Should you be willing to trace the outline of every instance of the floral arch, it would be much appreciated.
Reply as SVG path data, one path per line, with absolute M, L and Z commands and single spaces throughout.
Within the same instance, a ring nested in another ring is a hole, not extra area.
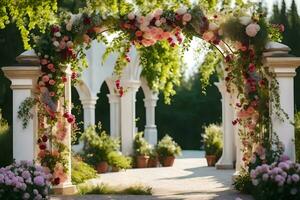
M 151 88 L 157 90 L 165 88 L 165 95 L 167 99 L 172 93 L 173 85 L 178 83 L 173 77 L 179 76 L 180 50 L 188 48 L 189 43 L 193 37 L 200 37 L 217 48 L 223 56 L 226 64 L 224 70 L 227 91 L 238 99 L 235 107 L 238 113 L 237 117 L 232 123 L 239 126 L 239 134 L 242 142 L 244 167 L 251 169 L 259 164 L 273 162 L 280 154 L 282 150 L 276 138 L 271 136 L 271 128 L 269 103 L 273 101 L 277 107 L 273 112 L 277 112 L 284 117 L 284 112 L 280 109 L 278 101 L 277 84 L 272 73 L 263 66 L 263 53 L 266 43 L 271 40 L 278 40 L 283 27 L 268 24 L 264 16 L 255 12 L 250 15 L 242 13 L 234 13 L 229 16 L 205 16 L 200 7 L 196 6 L 188 8 L 184 6 L 178 9 L 162 10 L 158 9 L 145 15 L 139 14 L 132 9 L 127 14 L 117 17 L 102 15 L 96 11 L 87 9 L 76 15 L 64 14 L 42 34 L 32 35 L 32 46 L 39 56 L 42 72 L 38 84 L 39 96 L 36 101 L 39 107 L 39 137 L 37 142 L 39 147 L 38 157 L 42 165 L 48 167 L 53 174 L 53 184 L 56 185 L 68 180 L 68 162 L 70 150 L 68 144 L 68 131 L 75 122 L 75 118 L 71 113 L 70 103 L 66 97 L 71 94 L 67 92 L 71 81 L 75 83 L 83 68 L 85 60 L 83 50 L 88 47 L 92 40 L 97 39 L 107 42 L 104 35 L 108 33 L 116 33 L 117 35 L 110 43 L 105 56 L 114 51 L 118 52 L 119 56 L 116 62 L 115 71 L 117 75 L 121 74 L 124 66 L 131 61 L 128 52 L 132 44 L 136 47 L 140 55 L 140 59 L 143 69 L 142 73 L 149 83 Z M 119 80 L 115 80 L 115 92 L 121 96 L 126 92 Z M 160 72 L 168 69 L 168 74 L 163 76 Z M 274 148 L 273 144 L 277 144 L 278 148 Z

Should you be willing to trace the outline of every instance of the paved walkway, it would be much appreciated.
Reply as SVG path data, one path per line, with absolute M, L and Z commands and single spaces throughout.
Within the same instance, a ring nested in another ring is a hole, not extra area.
M 176 160 L 173 167 L 161 168 L 132 169 L 122 172 L 102 174 L 100 178 L 89 180 L 88 182 L 95 185 L 103 183 L 120 188 L 140 184 L 152 187 L 153 189 L 153 196 L 105 196 L 95 195 L 71 197 L 63 197 L 61 198 L 57 197 L 50 199 L 57 200 L 61 199 L 66 200 L 79 200 L 84 199 L 91 200 L 102 199 L 133 200 L 168 199 L 201 200 L 234 200 L 238 197 L 244 200 L 251 200 L 252 198 L 246 195 L 240 194 L 232 189 L 232 178 L 233 170 L 217 170 L 212 167 L 207 167 L 206 161 L 204 157 L 204 152 L 200 151 L 183 151 L 183 155 Z

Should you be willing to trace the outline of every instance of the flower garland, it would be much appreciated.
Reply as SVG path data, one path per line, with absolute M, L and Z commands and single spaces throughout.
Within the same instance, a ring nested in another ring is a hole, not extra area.
M 66 180 L 66 166 L 67 160 L 64 156 L 66 152 L 70 151 L 64 143 L 66 135 L 66 127 L 68 123 L 73 124 L 76 120 L 69 110 L 65 110 L 63 105 L 58 105 L 58 100 L 64 95 L 64 87 L 67 80 L 66 69 L 69 64 L 72 71 L 71 80 L 75 83 L 85 65 L 83 50 L 89 47 L 91 41 L 97 38 L 105 42 L 101 32 L 119 32 L 118 37 L 114 39 L 112 46 L 107 48 L 107 52 L 104 56 L 113 51 L 118 51 L 120 55 L 115 66 L 116 73 L 121 73 L 123 68 L 130 60 L 128 53 L 131 45 L 135 45 L 141 56 L 142 64 L 148 71 L 145 76 L 152 87 L 160 84 L 160 89 L 166 86 L 172 88 L 176 81 L 172 76 L 180 76 L 179 70 L 169 66 L 169 75 L 158 80 L 153 74 L 158 74 L 154 71 L 153 60 L 147 59 L 151 51 L 146 51 L 158 44 L 166 43 L 175 50 L 181 46 L 185 48 L 193 36 L 199 37 L 213 45 L 218 47 L 224 56 L 226 66 L 225 70 L 226 74 L 225 80 L 228 92 L 235 94 L 239 98 L 236 107 L 238 112 L 237 119 L 233 121 L 233 125 L 240 124 L 240 134 L 243 145 L 244 154 L 243 159 L 247 167 L 256 149 L 252 149 L 253 145 L 263 149 L 259 154 L 266 150 L 267 145 L 270 141 L 269 128 L 270 121 L 268 104 L 270 100 L 268 84 L 271 75 L 262 65 L 262 55 L 266 42 L 271 39 L 271 32 L 278 34 L 279 29 L 267 24 L 263 16 L 235 16 L 226 20 L 216 15 L 210 18 L 206 17 L 199 7 L 188 8 L 184 6 L 176 10 L 157 10 L 144 16 L 134 12 L 119 17 L 107 16 L 102 16 L 97 12 L 84 12 L 76 15 L 62 16 L 58 24 L 51 25 L 43 35 L 33 37 L 33 45 L 40 59 L 43 75 L 39 78 L 38 89 L 40 93 L 39 100 L 40 115 L 39 146 L 40 151 L 39 156 L 42 164 L 50 168 L 55 177 L 52 183 L 57 184 Z M 117 79 L 115 90 L 121 97 L 125 91 Z M 160 54 L 167 54 L 170 49 L 162 48 Z M 264 160 L 264 156 L 260 155 L 259 159 Z M 156 61 L 156 67 L 162 64 Z M 175 64 L 181 61 L 174 60 Z M 157 60 L 161 61 L 158 55 Z

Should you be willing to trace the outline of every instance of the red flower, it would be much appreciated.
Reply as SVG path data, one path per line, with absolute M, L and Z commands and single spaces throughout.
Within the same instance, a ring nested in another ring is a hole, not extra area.
M 249 70 L 251 73 L 255 72 L 256 66 L 255 68 L 255 64 L 251 63 L 249 65 Z
M 235 120 L 231 122 L 233 123 L 231 124 L 235 125 L 239 122 L 236 120 Z
M 225 62 L 227 62 L 227 63 L 232 61 L 232 55 L 227 55 L 225 58 Z
M 53 182 L 54 185 L 58 185 L 60 182 L 60 178 L 58 177 L 54 179 Z
M 116 80 L 115 82 L 117 90 L 118 89 L 120 88 L 120 80 Z
M 63 116 L 63 117 L 68 118 L 69 118 L 71 114 L 69 112 L 65 112 Z
M 43 142 L 47 142 L 48 141 L 48 137 L 45 135 L 43 135 L 42 140 Z
M 75 121 L 75 116 L 71 114 L 67 119 L 68 123 L 73 124 Z
M 66 76 L 62 76 L 62 81 L 63 83 L 67 82 L 67 77 Z
M 46 144 L 44 143 L 40 143 L 39 146 L 40 151 L 41 150 L 45 150 L 46 148 Z
M 131 60 L 129 56 L 127 55 L 126 54 L 125 58 L 127 62 L 131 62 Z
M 285 30 L 285 26 L 282 24 L 279 25 L 279 30 L 282 32 L 286 31 Z
M 120 97 L 122 97 L 124 93 L 123 88 L 124 87 L 120 87 L 119 94 Z
M 59 32 L 60 30 L 61 29 L 57 26 L 52 26 L 51 31 L 53 33 Z
M 73 80 L 77 78 L 77 73 L 76 72 L 72 72 L 71 79 L 73 79 Z
M 88 25 L 91 24 L 91 19 L 89 17 L 85 17 L 83 21 L 84 25 Z

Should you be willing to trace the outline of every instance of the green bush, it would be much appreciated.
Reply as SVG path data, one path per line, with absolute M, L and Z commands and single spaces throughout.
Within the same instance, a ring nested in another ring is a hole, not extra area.
M 243 193 L 250 194 L 252 192 L 253 188 L 253 187 L 250 175 L 246 170 L 241 170 L 239 175 L 234 179 L 234 183 L 233 184 L 235 189 Z
M 119 152 L 114 151 L 114 152 L 109 153 L 108 156 L 108 161 L 109 165 L 110 165 L 117 168 L 118 169 L 128 169 L 132 167 L 132 159 L 129 157 L 124 156 Z
M 218 157 L 216 158 L 220 158 L 221 157 L 223 144 L 222 139 L 222 131 L 220 126 L 214 124 L 210 124 L 209 126 L 204 127 L 205 132 L 203 135 L 204 149 L 206 153 L 206 155 L 214 155 Z
M 1 146 L 0 155 L 0 167 L 6 166 L 11 164 L 13 160 L 12 157 L 12 134 L 10 131 L 7 121 L 3 118 L 1 112 L 1 108 L 0 111 L 0 148 Z
M 159 156 L 160 157 L 175 156 L 180 154 L 181 153 L 181 149 L 179 145 L 173 140 L 173 138 L 168 135 L 165 135 L 159 142 L 157 146 L 157 153 Z
M 295 115 L 295 138 L 296 154 L 296 161 L 299 162 L 300 162 L 300 112 L 297 112 Z
M 86 180 L 90 179 L 95 178 L 97 177 L 97 173 L 95 169 L 86 163 L 82 161 L 79 157 L 72 157 L 72 178 L 72 183 L 77 184 L 82 183 Z
M 81 138 L 84 142 L 83 157 L 87 163 L 88 163 L 95 166 L 96 165 L 100 162 L 103 161 L 108 161 L 108 154 L 114 151 L 118 151 L 120 144 L 119 140 L 111 138 L 108 134 L 104 131 L 99 130 L 100 133 L 98 134 L 95 126 L 91 126 L 84 132 Z
M 135 155 L 143 155 L 148 156 L 150 153 L 151 149 L 151 145 L 145 140 L 143 136 L 143 132 L 140 132 L 136 134 L 134 140 L 134 145 Z

